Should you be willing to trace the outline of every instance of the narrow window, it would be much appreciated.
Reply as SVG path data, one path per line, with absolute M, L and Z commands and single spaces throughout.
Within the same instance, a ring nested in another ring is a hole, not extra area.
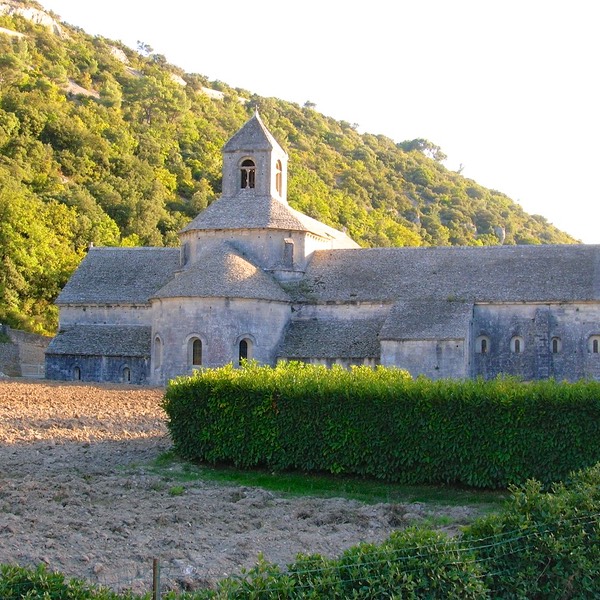
M 488 354 L 490 347 L 490 341 L 488 337 L 483 335 L 476 338 L 475 344 L 475 352 L 481 354 Z
M 255 165 L 254 161 L 250 159 L 247 159 L 242 162 L 241 169 L 241 189 L 255 188 Z
M 595 353 L 599 353 L 599 341 L 598 339 L 594 339 L 592 343 L 592 352 Z
M 560 353 L 562 344 L 561 343 L 561 339 L 557 337 L 553 337 L 551 341 L 551 352 L 554 354 Z
M 123 382 L 128 383 L 132 382 L 131 381 L 131 371 L 129 367 L 124 367 L 122 373 Z
M 161 367 L 162 359 L 162 343 L 161 339 L 157 336 L 155 339 L 154 348 L 155 352 L 154 354 L 155 364 L 155 368 L 159 368 Z
M 200 339 L 197 338 L 193 340 L 192 347 L 192 366 L 202 366 L 202 343 Z
M 74 367 L 73 372 L 73 379 L 78 381 L 81 380 L 81 369 L 78 367 Z
M 284 241 L 283 259 L 283 263 L 285 267 L 292 268 L 294 259 L 294 241 L 290 238 L 286 238 Z
M 282 164 L 280 160 L 279 159 L 276 163 L 276 173 L 275 180 L 276 190 L 281 197 L 282 193 Z
M 240 341 L 239 346 L 239 364 L 241 365 L 243 360 L 248 360 L 248 340 L 244 339 Z
M 511 351 L 516 354 L 519 354 L 523 352 L 524 348 L 524 342 L 523 338 L 519 336 L 516 336 L 511 339 Z
M 185 266 L 189 260 L 190 246 L 189 242 L 184 242 L 186 243 L 183 243 L 180 249 L 180 266 Z
M 590 352 L 596 354 L 600 353 L 600 336 L 598 335 L 592 335 L 588 340 L 588 352 Z

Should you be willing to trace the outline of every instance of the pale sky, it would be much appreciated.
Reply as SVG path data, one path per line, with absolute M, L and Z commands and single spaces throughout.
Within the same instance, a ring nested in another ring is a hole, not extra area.
M 424 137 L 439 146 L 448 157 L 446 165 L 485 186 L 504 192 L 531 214 L 541 214 L 553 224 L 586 243 L 600 243 L 600 190 L 595 180 L 600 161 L 599 3 L 592 0 L 291 0 L 40 0 L 42 5 L 60 15 L 63 21 L 136 48 L 137 39 L 149 44 L 172 64 L 257 94 L 299 103 L 314 102 L 317 110 L 333 118 L 359 124 L 359 131 L 385 135 L 397 142 Z

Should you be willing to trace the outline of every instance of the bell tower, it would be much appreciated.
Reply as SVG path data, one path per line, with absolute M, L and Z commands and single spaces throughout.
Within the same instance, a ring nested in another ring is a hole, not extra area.
M 246 195 L 267 196 L 287 204 L 287 166 L 288 156 L 267 129 L 256 110 L 254 116 L 223 146 L 223 173 L 222 196 L 227 197 L 234 197 L 242 194 Z

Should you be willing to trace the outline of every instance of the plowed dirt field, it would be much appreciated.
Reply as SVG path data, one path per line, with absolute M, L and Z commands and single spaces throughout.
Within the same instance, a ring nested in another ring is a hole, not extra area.
M 198 481 L 182 484 L 149 470 L 154 460 L 171 447 L 160 403 L 164 389 L 105 385 L 0 379 L 0 563 L 31 565 L 45 563 L 49 568 L 118 590 L 149 591 L 152 583 L 152 558 L 161 560 L 163 586 L 168 589 L 193 589 L 211 585 L 218 579 L 254 565 L 260 552 L 269 561 L 286 565 L 299 553 L 318 553 L 331 557 L 361 541 L 382 541 L 393 530 L 418 521 L 430 514 L 423 505 L 367 505 L 345 499 L 287 498 L 258 488 L 240 487 Z M 444 509 L 454 524 L 471 520 L 475 510 L 462 507 Z

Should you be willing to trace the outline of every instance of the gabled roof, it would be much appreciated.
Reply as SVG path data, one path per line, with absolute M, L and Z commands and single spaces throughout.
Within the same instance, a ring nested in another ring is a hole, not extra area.
M 151 349 L 151 328 L 144 326 L 83 325 L 79 324 L 70 328 L 59 331 L 50 343 L 45 354 L 56 355 L 120 356 L 127 357 L 150 357 Z
M 308 232 L 326 239 L 344 239 L 349 245 L 354 242 L 344 233 L 320 222 L 298 211 L 278 200 L 269 196 L 255 196 L 251 191 L 247 193 L 242 193 L 234 197 L 222 197 L 213 202 L 190 223 L 182 229 L 182 232 L 198 230 L 267 229 L 273 229 Z
M 286 332 L 277 356 L 287 359 L 318 358 L 376 358 L 380 357 L 379 332 L 383 323 L 382 318 L 344 320 L 338 319 L 321 320 L 312 319 L 293 321 Z
M 548 302 L 600 300 L 600 245 L 540 245 L 536 246 L 398 248 L 331 250 L 316 251 L 307 269 L 305 277 L 294 293 L 289 287 L 289 292 L 298 299 L 320 302 L 334 301 L 338 302 L 361 301 L 434 300 L 445 299 L 469 302 Z
M 161 248 L 139 247 L 132 248 L 112 247 L 91 248 L 56 300 L 57 305 L 72 304 L 145 304 L 153 294 L 169 280 L 179 266 L 180 252 L 179 248 Z
M 276 301 L 289 302 L 290 298 L 273 277 L 256 266 L 229 243 L 223 242 L 201 249 L 195 261 L 183 270 L 157 292 L 154 297 L 161 298 L 186 297 L 217 297 L 261 299 Z
M 438 301 L 400 301 L 393 306 L 380 332 L 380 339 L 385 340 L 435 340 L 462 339 L 468 334 L 468 328 L 473 312 L 473 304 L 456 301 L 442 299 Z
M 282 154 L 286 154 L 278 143 L 265 126 L 260 117 L 257 110 L 253 117 L 248 120 L 226 143 L 221 151 L 225 152 L 246 151 L 250 152 L 258 150 L 265 151 L 269 151 L 276 150 Z

